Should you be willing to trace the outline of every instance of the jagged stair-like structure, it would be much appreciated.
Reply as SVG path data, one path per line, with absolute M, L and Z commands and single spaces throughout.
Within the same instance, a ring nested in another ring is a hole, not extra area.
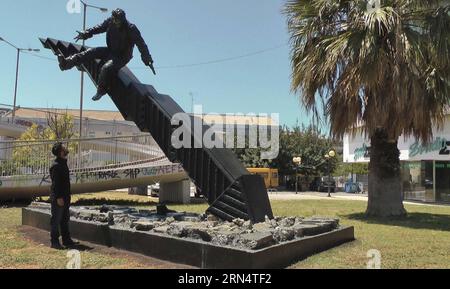
M 124 67 L 113 81 L 108 93 L 123 116 L 126 120 L 135 122 L 141 131 L 150 133 L 170 161 L 181 163 L 184 169 L 195 184 L 207 198 L 210 205 L 207 212 L 228 221 L 238 218 L 251 221 L 255 223 L 264 221 L 266 216 L 273 219 L 273 214 L 264 182 L 261 176 L 250 174 L 231 150 L 218 148 L 210 149 L 204 148 L 200 145 L 189 148 L 174 149 L 172 145 L 172 132 L 178 127 L 172 126 L 171 121 L 174 115 L 185 112 L 170 96 L 159 94 L 153 86 L 142 84 L 128 68 Z M 48 38 L 49 39 L 40 39 L 45 48 L 52 50 L 55 55 L 61 54 L 66 57 L 87 49 L 88 47 Z M 103 64 L 101 59 L 96 59 L 77 68 L 86 72 L 97 86 L 100 69 Z M 203 124 L 203 131 L 197 133 L 191 125 L 190 131 L 192 144 L 202 144 L 203 132 L 209 128 Z M 192 125 L 195 117 L 190 116 Z

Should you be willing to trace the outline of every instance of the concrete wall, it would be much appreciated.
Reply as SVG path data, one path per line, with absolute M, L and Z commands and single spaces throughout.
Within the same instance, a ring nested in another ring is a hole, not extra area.
M 186 204 L 190 203 L 190 180 L 183 180 L 178 182 L 166 183 L 161 183 L 160 188 L 159 199 L 161 203 L 177 203 Z
M 73 194 L 93 192 L 97 192 L 141 186 L 146 186 L 155 182 L 174 183 L 179 182 L 186 179 L 187 175 L 179 164 L 174 165 L 128 169 L 113 169 L 105 171 L 71 173 L 71 189 Z M 38 175 L 7 177 L 0 177 L 0 200 L 7 200 L 13 198 L 21 198 L 45 196 L 49 195 L 51 182 L 49 177 L 46 173 L 45 175 Z

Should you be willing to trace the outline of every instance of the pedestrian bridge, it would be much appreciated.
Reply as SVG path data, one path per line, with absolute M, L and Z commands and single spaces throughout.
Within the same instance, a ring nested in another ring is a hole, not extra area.
M 151 138 L 147 133 L 139 136 L 66 140 L 65 143 L 71 151 L 68 162 L 71 175 L 72 193 L 79 194 L 150 185 L 157 182 L 166 183 L 178 182 L 189 178 L 180 164 L 171 163 L 157 146 L 151 144 Z M 0 162 L 1 173 L 0 180 L 0 200 L 31 198 L 49 195 L 51 181 L 49 174 L 49 168 L 54 158 L 51 154 L 51 147 L 55 141 L 1 141 L 0 146 L 1 153 L 7 156 L 6 160 Z

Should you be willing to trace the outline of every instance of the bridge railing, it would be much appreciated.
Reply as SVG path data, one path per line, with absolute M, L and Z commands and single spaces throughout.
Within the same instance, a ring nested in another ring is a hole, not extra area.
M 166 160 L 164 154 L 154 142 L 150 135 L 146 134 L 141 135 L 103 138 L 91 138 L 64 140 L 62 141 L 69 149 L 68 163 L 71 170 L 75 171 L 116 167 L 121 167 L 129 165 L 137 165 L 152 161 L 156 161 L 160 162 Z M 17 141 L 0 141 L 0 175 L 5 176 L 28 175 L 47 173 L 55 157 L 52 155 L 51 150 L 55 141 L 52 140 L 26 141 L 15 140 Z

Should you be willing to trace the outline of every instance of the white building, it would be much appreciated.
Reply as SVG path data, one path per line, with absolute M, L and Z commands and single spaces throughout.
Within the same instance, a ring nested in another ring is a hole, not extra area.
M 48 113 L 67 114 L 73 116 L 74 128 L 78 132 L 80 119 L 79 118 L 79 110 L 75 109 L 56 109 L 34 108 L 17 108 L 15 115 L 14 123 L 12 123 L 11 111 L 3 110 L 3 114 L 0 114 L 0 160 L 7 160 L 11 153 L 2 148 L 2 141 L 16 139 L 31 126 L 36 124 L 46 128 L 47 122 Z M 135 136 L 143 134 L 135 124 L 134 122 L 126 121 L 119 111 L 83 110 L 83 126 L 82 138 L 99 138 L 122 137 Z M 214 123 L 218 128 L 222 123 L 225 130 L 228 124 L 234 125 L 236 130 L 236 134 L 248 131 L 250 127 L 263 126 L 268 127 L 271 132 L 279 126 L 278 121 L 273 119 L 269 116 L 223 115 L 214 114 L 208 115 L 198 115 L 194 115 L 203 119 L 204 123 L 209 124 Z M 157 145 L 151 136 L 148 145 Z

